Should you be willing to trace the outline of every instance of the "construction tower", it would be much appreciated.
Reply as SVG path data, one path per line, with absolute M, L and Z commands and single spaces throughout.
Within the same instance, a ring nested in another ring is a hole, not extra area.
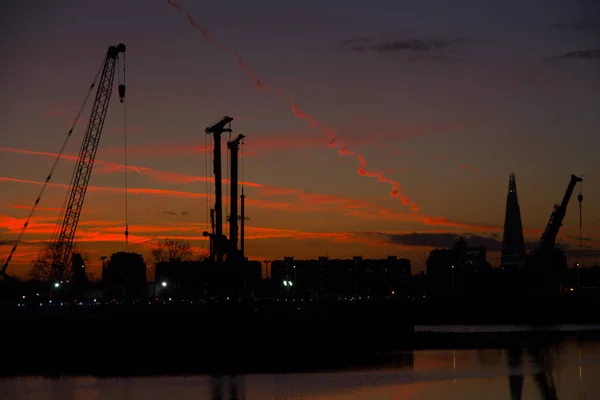
M 517 193 L 515 173 L 510 174 L 506 206 L 501 259 L 501 266 L 504 268 L 520 268 L 525 267 L 526 261 L 525 244 L 520 209 Z

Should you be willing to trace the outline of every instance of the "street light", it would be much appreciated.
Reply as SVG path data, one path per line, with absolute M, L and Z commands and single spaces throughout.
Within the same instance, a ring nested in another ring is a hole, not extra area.
M 161 284 L 162 287 L 166 287 L 167 286 L 167 282 L 165 281 L 164 280 Z
M 283 280 L 283 284 L 285 288 L 286 286 L 288 296 L 289 296 L 289 292 L 291 287 L 293 286 L 293 282 L 290 280 Z

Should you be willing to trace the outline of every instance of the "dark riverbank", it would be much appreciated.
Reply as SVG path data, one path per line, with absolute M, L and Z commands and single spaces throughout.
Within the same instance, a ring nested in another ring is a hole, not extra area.
M 580 296 L 570 295 L 539 297 L 533 296 L 513 296 L 508 294 L 501 296 L 462 296 L 428 297 L 411 303 L 411 311 L 415 325 L 460 324 L 509 324 L 514 325 L 529 324 L 538 325 L 561 324 L 600 324 L 600 315 L 597 311 L 600 307 L 600 296 Z
M 248 304 L 226 303 L 204 305 L 180 304 L 78 306 L 39 308 L 5 314 L 1 322 L 6 328 L 4 344 L 11 347 L 0 367 L 0 375 L 42 374 L 141 375 L 193 373 L 238 373 L 303 370 L 317 366 L 332 367 L 348 365 L 370 355 L 392 349 L 406 348 L 414 327 L 407 321 L 402 324 L 388 316 L 399 314 L 406 306 L 391 302 L 309 304 L 289 302 L 262 304 L 253 302 Z
M 478 316 L 486 316 L 488 332 L 415 332 L 413 321 L 426 321 L 433 325 L 449 320 L 458 325 L 456 316 L 446 316 L 440 311 L 428 313 L 424 303 L 417 306 L 399 302 L 269 302 L 197 304 L 92 305 L 66 304 L 62 306 L 5 308 L 0 315 L 4 342 L 3 361 L 0 365 L 0 376 L 33 375 L 98 375 L 233 374 L 309 371 L 358 367 L 368 364 L 390 363 L 396 365 L 410 364 L 413 349 L 503 348 L 516 343 L 534 343 L 557 342 L 570 337 L 584 340 L 600 338 L 600 332 L 561 332 L 541 323 L 545 318 L 532 318 L 536 323 L 527 327 L 547 329 L 543 331 L 523 329 L 514 333 L 504 328 L 492 329 L 491 322 L 508 320 L 513 324 L 527 317 L 539 304 L 528 304 L 518 309 L 496 306 L 495 320 L 476 308 L 461 308 L 467 324 L 481 320 Z M 557 323 L 570 321 L 567 306 L 562 313 L 548 319 Z M 454 302 L 440 309 L 447 310 L 460 304 Z

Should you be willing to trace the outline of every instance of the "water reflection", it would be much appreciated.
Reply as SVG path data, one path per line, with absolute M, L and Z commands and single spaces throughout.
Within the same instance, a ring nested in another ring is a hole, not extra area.
M 511 343 L 506 351 L 509 370 L 509 384 L 511 400 L 521 400 L 523 391 L 524 381 L 524 370 L 523 366 L 525 353 L 529 356 L 531 362 L 537 370 L 533 375 L 534 381 L 543 400 L 558 400 L 557 392 L 552 373 L 554 365 L 554 361 L 549 348 L 532 342 L 527 343 Z
M 383 400 L 399 399 L 406 400 L 479 400 L 536 399 L 551 400 L 600 398 L 600 379 L 583 379 L 584 366 L 587 377 L 600 376 L 600 342 L 597 337 L 591 341 L 581 341 L 565 338 L 556 343 L 539 340 L 516 341 L 478 350 L 456 349 L 421 350 L 392 355 L 381 355 L 371 362 L 355 366 L 342 368 L 319 372 L 296 374 L 267 374 L 243 376 L 207 376 L 106 378 L 84 377 L 65 377 L 61 379 L 22 378 L 0 380 L 0 399 L 5 400 L 99 400 L 103 399 L 146 400 L 189 400 Z
M 211 376 L 210 383 L 211 400 L 246 400 L 246 397 L 244 381 L 244 377 L 240 376 L 230 376 L 226 378 L 222 376 Z M 228 388 L 228 397 L 224 396 Z

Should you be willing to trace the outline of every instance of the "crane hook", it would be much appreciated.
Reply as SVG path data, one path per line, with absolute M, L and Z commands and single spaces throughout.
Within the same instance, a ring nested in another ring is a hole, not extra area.
M 121 103 L 124 103 L 125 94 L 126 90 L 126 86 L 123 84 L 119 84 L 118 89 L 120 100 Z

